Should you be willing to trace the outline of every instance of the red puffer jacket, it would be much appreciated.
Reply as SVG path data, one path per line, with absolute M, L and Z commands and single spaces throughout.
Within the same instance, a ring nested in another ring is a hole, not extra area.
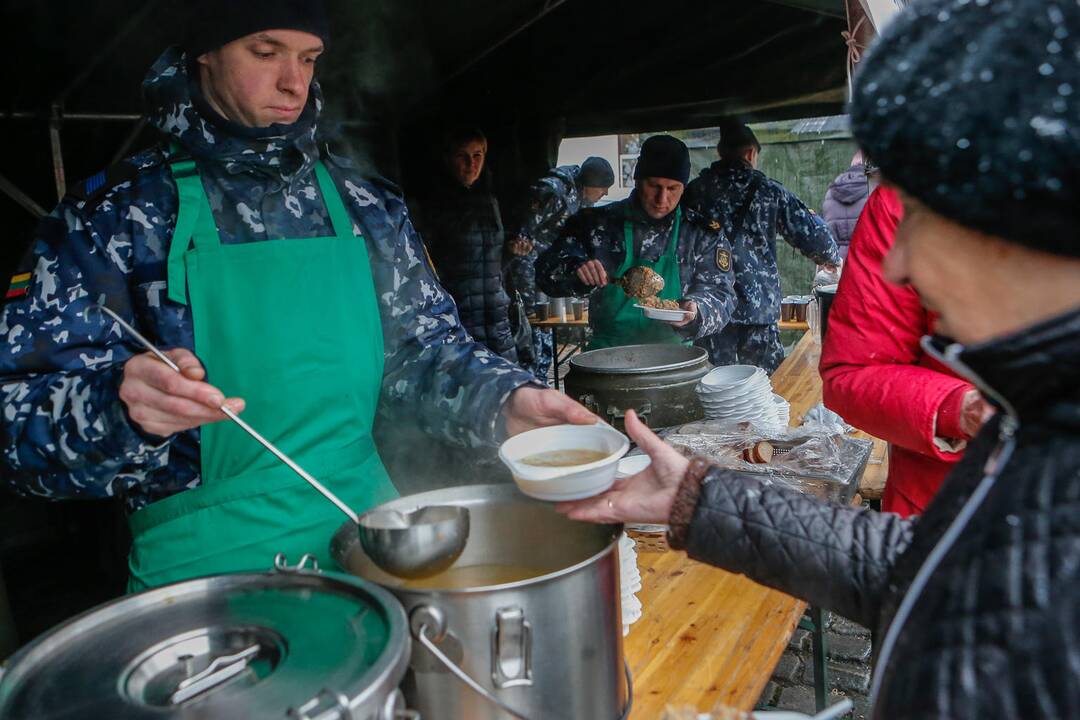
M 932 333 L 933 315 L 923 308 L 914 289 L 892 285 L 882 277 L 882 263 L 891 246 L 903 210 L 896 192 L 881 187 L 871 195 L 856 226 L 836 297 L 829 313 L 827 334 L 820 365 L 825 405 L 845 418 L 850 424 L 891 443 L 889 474 L 881 509 L 906 516 L 923 512 L 952 466 L 959 460 L 968 439 L 958 426 L 964 393 L 972 386 L 923 353 L 919 343 L 921 336 Z

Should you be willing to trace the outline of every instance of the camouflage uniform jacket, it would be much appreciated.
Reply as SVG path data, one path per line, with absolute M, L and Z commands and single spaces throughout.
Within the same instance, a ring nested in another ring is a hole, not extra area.
M 581 168 L 576 165 L 555 167 L 530 187 L 523 204 L 521 221 L 515 234 L 532 242 L 533 248 L 528 255 L 511 257 L 508 263 L 508 270 L 511 288 L 518 291 L 529 306 L 538 301 L 536 295 L 535 264 L 538 257 L 550 247 L 564 227 L 568 219 L 583 206 L 577 179 Z
M 117 184 L 114 170 L 78 186 L 39 226 L 34 243 L 32 284 L 26 297 L 8 304 L 0 317 L 0 335 L 7 341 L 0 353 L 0 475 L 19 492 L 53 498 L 123 496 L 130 511 L 200 484 L 198 429 L 163 438 L 146 435 L 130 421 L 118 393 L 125 361 L 141 350 L 113 324 L 81 314 L 91 302 L 104 302 L 161 347 L 195 349 L 189 307 L 167 300 L 165 265 L 178 206 L 176 187 L 159 148 L 129 158 L 127 178 Z M 366 238 L 380 309 L 385 346 L 385 366 L 380 412 L 394 411 L 435 436 L 461 446 L 494 443 L 499 412 L 509 393 L 532 378 L 471 341 L 460 325 L 453 301 L 434 280 L 400 194 L 387 183 L 366 180 L 343 159 L 328 155 L 325 161 L 358 232 Z M 261 129 L 240 128 L 209 110 L 178 51 L 169 49 L 152 68 L 143 86 L 150 120 L 198 164 L 223 244 L 329 235 L 333 231 L 312 170 L 318 156 L 316 132 L 321 100 L 316 83 L 298 123 Z
M 674 212 L 659 220 L 652 219 L 641 209 L 635 193 L 628 198 L 602 207 L 584 209 L 570 219 L 559 238 L 550 249 L 539 257 L 536 267 L 538 287 L 551 296 L 585 296 L 595 289 L 582 283 L 575 275 L 577 268 L 589 259 L 599 259 L 611 277 L 625 261 L 624 220 L 631 220 L 636 257 L 649 262 L 655 262 L 668 247 L 674 222 Z M 718 224 L 709 224 L 697 211 L 685 206 L 676 255 L 679 264 L 683 298 L 697 302 L 698 318 L 692 323 L 676 330 L 689 340 L 719 332 L 729 321 L 735 306 L 730 246 Z
M 772 324 L 779 320 L 781 293 L 775 238 L 778 234 L 816 264 L 836 264 L 840 259 L 838 248 L 825 222 L 782 185 L 741 161 L 736 163 L 715 162 L 688 185 L 684 201 L 706 217 L 721 223 L 726 237 L 733 239 L 735 282 L 738 301 L 731 323 L 743 325 Z M 733 227 L 735 216 L 743 205 L 755 177 L 760 182 L 741 229 Z

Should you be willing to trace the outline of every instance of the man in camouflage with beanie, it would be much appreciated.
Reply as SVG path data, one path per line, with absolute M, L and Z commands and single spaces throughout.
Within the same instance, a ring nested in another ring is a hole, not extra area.
M 714 365 L 747 364 L 760 366 L 771 374 L 784 358 L 777 322 L 780 314 L 781 289 L 777 260 L 776 235 L 780 236 L 818 265 L 834 266 L 840 262 L 839 250 L 825 222 L 782 185 L 756 169 L 761 147 L 751 129 L 743 123 L 728 120 L 721 128 L 721 137 L 717 147 L 719 159 L 688 185 L 686 203 L 711 220 L 720 223 L 732 244 L 737 304 L 731 321 L 720 333 L 700 339 L 695 343 L 707 350 Z
M 708 224 L 698 213 L 680 203 L 690 170 L 689 150 L 681 140 L 665 134 L 645 139 L 635 170 L 636 187 L 628 199 L 602 207 L 585 209 L 570 219 L 558 241 L 538 259 L 536 270 L 538 287 L 551 296 L 590 296 L 591 349 L 643 343 L 685 343 L 722 330 L 734 308 L 730 247 L 719 226 Z M 646 266 L 664 278 L 665 286 L 658 297 L 680 305 L 686 313 L 682 320 L 668 322 L 649 319 L 614 281 L 620 279 L 631 267 Z
M 143 84 L 148 120 L 163 133 L 163 142 L 74 187 L 37 231 L 29 292 L 3 308 L 0 330 L 8 342 L 0 352 L 0 461 L 5 482 L 18 492 L 53 498 L 124 497 L 133 534 L 129 587 L 134 590 L 206 574 L 266 569 L 277 551 L 294 558 L 309 551 L 328 564 L 330 537 L 341 520 L 340 512 L 235 426 L 224 422 L 223 406 L 239 414 L 359 512 L 396 494 L 371 437 L 376 409 L 394 414 L 439 439 L 462 446 L 493 445 L 506 435 L 544 424 L 595 421 L 595 417 L 559 393 L 537 387 L 531 376 L 471 341 L 461 326 L 455 306 L 433 277 L 399 191 L 382 179 L 366 177 L 319 141 L 318 121 L 323 102 L 313 70 L 327 43 L 329 25 L 317 0 L 208 1 L 195 3 L 187 49 L 169 48 L 152 67 Z M 183 372 L 176 373 L 128 337 L 94 305 L 109 307 L 163 349 Z

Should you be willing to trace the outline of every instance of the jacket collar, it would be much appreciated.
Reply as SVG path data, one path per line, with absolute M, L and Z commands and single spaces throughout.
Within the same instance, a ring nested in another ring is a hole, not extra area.
M 142 84 L 148 120 L 192 156 L 201 160 L 208 160 L 222 167 L 229 174 L 253 172 L 291 184 L 294 179 L 308 176 L 318 158 L 316 138 L 317 120 L 323 104 L 317 82 L 313 82 L 306 107 L 297 122 L 287 125 L 275 124 L 265 128 L 248 128 L 226 120 L 213 110 L 203 97 L 197 81 L 189 72 L 185 54 L 177 48 L 169 48 L 153 65 Z
M 972 346 L 964 346 L 939 336 L 928 339 L 927 345 L 955 370 L 972 381 L 997 405 L 1015 413 L 1020 420 L 1042 418 L 1080 427 L 1080 307 L 1010 335 Z
M 641 204 L 637 190 L 635 188 L 625 201 L 625 218 L 636 224 L 659 227 L 673 223 L 675 215 L 675 210 L 663 217 L 658 219 L 654 218 L 647 214 Z
M 736 171 L 751 171 L 754 169 L 751 164 L 742 158 L 732 158 L 730 159 L 716 160 L 711 164 L 709 169 L 717 173 L 724 173 Z

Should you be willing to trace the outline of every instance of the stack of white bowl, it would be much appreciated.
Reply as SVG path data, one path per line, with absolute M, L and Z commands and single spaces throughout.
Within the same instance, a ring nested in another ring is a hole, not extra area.
M 641 575 L 637 563 L 637 556 L 635 548 L 635 541 L 624 533 L 620 539 L 619 544 L 621 600 L 623 631 L 624 636 L 629 633 L 630 625 L 640 619 L 642 612 L 642 605 L 636 594 L 642 587 Z
M 640 619 L 642 612 L 642 604 L 635 594 L 642 589 L 642 579 L 637 563 L 636 542 L 624 533 L 620 539 L 619 545 L 621 601 L 624 636 L 628 634 L 630 625 Z M 648 455 L 635 455 L 622 458 L 617 465 L 616 478 L 623 478 L 641 472 L 652 462 Z
M 749 422 L 762 429 L 778 429 L 787 426 L 790 414 L 790 406 L 781 398 L 777 401 L 769 377 L 762 368 L 750 365 L 730 365 L 714 368 L 700 380 L 696 390 L 707 419 L 728 421 L 732 423 Z

